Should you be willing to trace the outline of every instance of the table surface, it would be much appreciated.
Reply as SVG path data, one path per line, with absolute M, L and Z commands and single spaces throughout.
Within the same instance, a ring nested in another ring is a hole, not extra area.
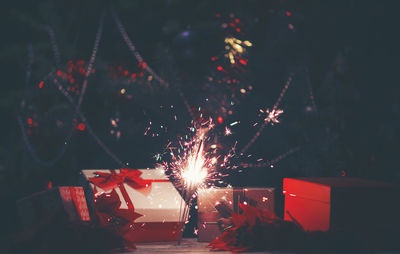
M 222 251 L 210 252 L 210 248 L 207 247 L 208 243 L 204 242 L 198 242 L 196 238 L 183 238 L 180 245 L 177 244 L 177 242 L 169 242 L 141 243 L 136 244 L 137 249 L 132 251 L 126 252 L 120 252 L 125 254 L 132 253 L 130 254 L 151 253 L 164 253 L 162 254 L 171 253 L 181 253 L 200 254 L 209 253 L 221 254 L 232 253 L 227 251 Z M 262 254 L 260 253 L 269 254 L 284 254 L 281 252 L 247 252 L 253 254 Z M 286 254 L 295 254 L 293 253 L 283 253 Z
M 175 253 L 204 254 L 204 253 L 215 254 L 226 254 L 232 252 L 224 251 L 210 251 L 210 248 L 207 247 L 208 243 L 204 242 L 198 242 L 196 238 L 183 238 L 180 245 L 175 242 L 164 242 L 142 243 L 136 244 L 137 249 L 130 251 L 117 252 L 120 254 L 130 254 L 153 253 L 161 253 L 159 254 Z M 270 252 L 246 252 L 241 254 L 296 254 L 291 252 L 282 252 L 272 251 Z M 375 254 L 399 254 L 399 252 L 390 252 L 392 251 L 387 252 L 383 251 L 384 252 L 378 252 Z

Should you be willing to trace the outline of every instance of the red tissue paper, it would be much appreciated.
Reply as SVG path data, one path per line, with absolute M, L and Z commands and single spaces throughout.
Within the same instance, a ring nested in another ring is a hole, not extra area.
M 209 243 L 210 250 L 223 250 L 235 252 L 271 250 L 287 250 L 292 246 L 298 246 L 298 244 L 291 244 L 290 241 L 303 239 L 303 232 L 302 227 L 293 222 L 285 221 L 277 217 L 270 211 L 258 209 L 249 205 L 239 204 L 243 212 L 241 214 L 237 213 L 232 213 L 232 227 L 226 229 L 221 236 Z
M 229 225 L 229 221 L 227 218 L 231 217 L 231 212 L 236 212 L 237 214 L 240 210 L 239 205 L 241 203 L 248 204 L 257 208 L 274 212 L 274 188 L 246 188 L 242 187 L 226 188 L 219 188 L 198 189 L 198 198 L 197 202 L 198 208 L 198 241 L 209 242 L 221 235 L 225 227 Z

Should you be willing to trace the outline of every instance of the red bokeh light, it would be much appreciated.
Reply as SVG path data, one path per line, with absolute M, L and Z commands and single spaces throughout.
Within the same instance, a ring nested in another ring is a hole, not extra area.
M 240 59 L 239 62 L 243 65 L 247 65 L 247 61 L 242 59 Z
M 83 131 L 84 131 L 86 127 L 84 123 L 79 123 L 77 127 L 78 130 Z
M 146 63 L 144 62 L 139 62 L 138 65 L 139 68 L 144 69 L 146 68 Z

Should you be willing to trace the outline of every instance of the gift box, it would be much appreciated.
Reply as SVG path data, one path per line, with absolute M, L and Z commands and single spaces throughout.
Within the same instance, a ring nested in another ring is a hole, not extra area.
M 305 230 L 312 231 L 345 230 L 350 230 L 354 231 L 367 229 L 370 230 L 390 228 L 399 226 L 399 217 L 400 211 L 398 199 L 399 191 L 399 186 L 354 178 L 348 178 L 343 177 L 339 178 L 285 178 L 283 182 L 283 192 L 285 196 L 285 200 L 284 219 L 298 222 Z
M 17 208 L 19 215 L 21 224 L 23 228 L 28 228 L 33 225 L 37 225 L 43 223 L 56 221 L 60 223 L 64 222 L 83 221 L 89 221 L 90 218 L 84 192 L 82 187 L 57 187 L 37 193 L 24 198 L 17 201 Z
M 136 170 L 132 169 L 111 170 L 99 169 L 97 170 L 82 170 L 83 185 L 91 211 L 99 220 L 100 225 L 112 228 L 126 240 L 132 242 L 175 241 L 178 239 L 182 225 L 182 216 L 184 208 L 186 204 L 182 199 L 180 194 L 166 176 L 163 169 Z
M 239 203 L 246 205 L 251 205 L 257 208 L 274 212 L 274 188 L 238 188 L 221 188 L 199 189 L 197 202 L 198 206 L 198 241 L 209 242 L 220 236 L 225 229 L 231 226 L 231 213 L 233 212 L 240 213 Z

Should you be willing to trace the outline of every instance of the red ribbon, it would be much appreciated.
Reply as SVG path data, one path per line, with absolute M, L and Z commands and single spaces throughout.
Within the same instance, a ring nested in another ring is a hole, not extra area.
M 132 202 L 124 185 L 124 183 L 135 189 L 140 189 L 145 188 L 151 186 L 152 180 L 145 180 L 140 177 L 142 172 L 138 170 L 121 169 L 119 174 L 114 171 L 110 170 L 111 173 L 99 172 L 94 173 L 98 176 L 89 178 L 89 181 L 98 187 L 106 191 L 114 189 L 119 186 L 122 195 L 129 209 L 134 209 Z
M 89 178 L 89 181 L 100 188 L 106 191 L 119 187 L 119 184 L 126 183 L 133 188 L 137 189 L 139 188 L 148 187 L 149 184 L 151 184 L 152 180 L 146 180 L 140 177 L 142 173 L 140 170 L 130 169 L 121 169 L 119 174 L 114 171 L 115 170 L 110 170 L 110 173 L 100 172 L 94 172 L 97 176 Z

